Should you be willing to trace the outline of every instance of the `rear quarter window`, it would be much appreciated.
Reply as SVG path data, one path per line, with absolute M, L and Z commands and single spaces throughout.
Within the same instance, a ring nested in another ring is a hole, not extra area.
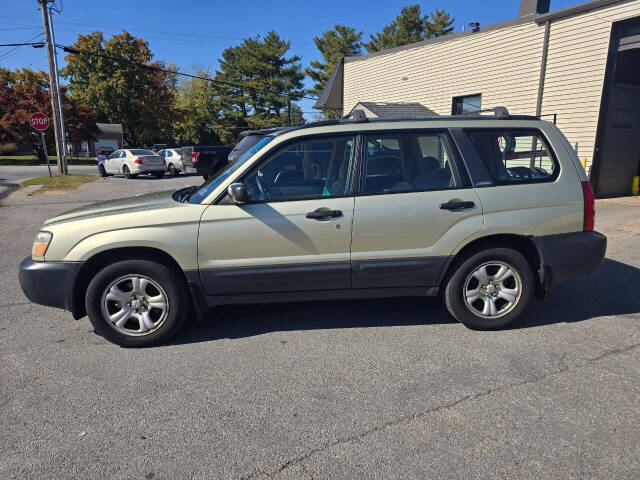
M 531 183 L 553 181 L 559 175 L 559 165 L 555 156 L 548 143 L 540 132 L 536 130 L 512 129 L 468 129 L 467 133 L 496 184 Z

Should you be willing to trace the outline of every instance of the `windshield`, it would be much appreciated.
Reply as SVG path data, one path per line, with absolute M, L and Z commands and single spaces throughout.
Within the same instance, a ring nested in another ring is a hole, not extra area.
M 208 196 L 234 172 L 256 153 L 271 141 L 275 137 L 271 136 L 265 136 L 257 143 L 237 158 L 230 166 L 215 177 L 211 178 L 197 189 L 189 199 L 189 203 L 195 204 L 199 204 Z
M 156 155 L 155 153 L 149 150 L 137 149 L 133 149 L 135 150 L 129 150 L 129 152 L 133 155 Z

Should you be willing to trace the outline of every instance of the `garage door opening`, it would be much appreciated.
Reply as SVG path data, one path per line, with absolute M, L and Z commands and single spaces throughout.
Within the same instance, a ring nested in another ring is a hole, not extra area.
M 614 24 L 612 31 L 611 43 L 603 91 L 591 180 L 596 196 L 600 198 L 607 197 L 630 195 L 633 176 L 637 175 L 640 162 L 640 17 Z

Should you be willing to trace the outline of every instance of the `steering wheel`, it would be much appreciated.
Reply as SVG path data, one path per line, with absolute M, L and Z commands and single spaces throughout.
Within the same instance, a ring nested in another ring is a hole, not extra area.
M 265 200 L 269 200 L 270 196 L 267 192 L 262 183 L 259 177 L 259 172 L 257 172 L 255 176 L 255 182 L 261 195 L 264 199 Z

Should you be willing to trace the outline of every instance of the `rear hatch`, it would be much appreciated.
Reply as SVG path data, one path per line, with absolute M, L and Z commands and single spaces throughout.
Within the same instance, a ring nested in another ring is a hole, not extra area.
M 243 137 L 236 146 L 232 150 L 228 157 L 229 162 L 233 162 L 243 153 L 252 147 L 260 140 L 265 137 L 264 135 L 254 134 L 249 134 Z

